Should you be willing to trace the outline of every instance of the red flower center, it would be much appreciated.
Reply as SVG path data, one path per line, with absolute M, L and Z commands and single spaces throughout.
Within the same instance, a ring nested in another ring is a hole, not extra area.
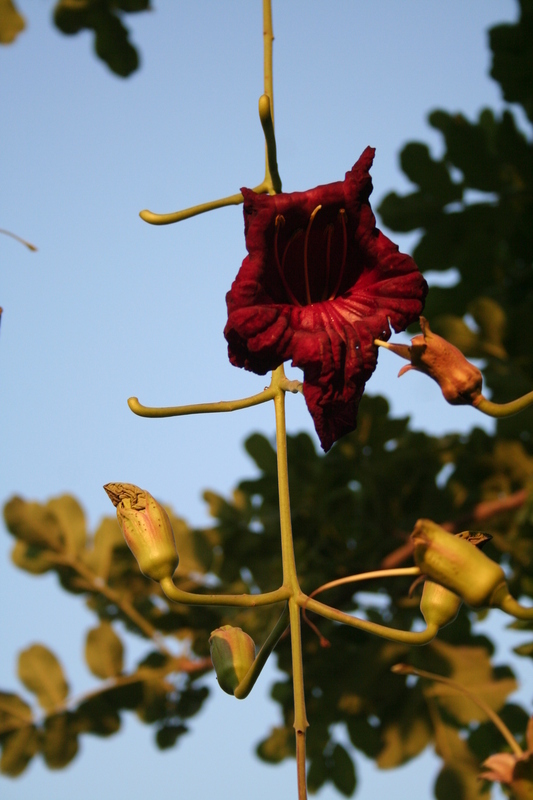
M 297 211 L 290 212 L 290 220 L 279 213 L 275 218 L 275 231 L 271 257 L 274 261 L 276 271 L 266 271 L 273 281 L 267 288 L 274 302 L 303 306 L 334 299 L 343 292 L 344 285 L 353 283 L 354 277 L 346 274 L 349 237 L 346 209 L 317 206 L 308 218 L 302 220 Z

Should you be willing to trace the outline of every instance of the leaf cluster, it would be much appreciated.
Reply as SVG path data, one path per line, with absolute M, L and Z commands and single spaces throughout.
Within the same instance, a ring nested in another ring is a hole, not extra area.
M 19 775 L 34 755 L 41 752 L 50 768 L 62 767 L 75 756 L 81 733 L 109 736 L 119 729 L 121 714 L 129 709 L 155 728 L 159 747 L 175 745 L 208 694 L 200 679 L 208 667 L 208 636 L 213 629 L 227 623 L 241 626 L 260 646 L 275 622 L 279 611 L 176 606 L 167 601 L 156 584 L 142 576 L 113 519 L 104 519 L 93 536 L 87 533 L 82 510 L 73 497 L 61 497 L 40 505 L 14 497 L 5 508 L 6 526 L 15 539 L 12 561 L 32 576 L 55 571 L 63 591 L 82 599 L 96 617 L 87 637 L 85 659 L 100 688 L 80 698 L 73 697 L 58 659 L 43 644 L 33 644 L 19 655 L 18 674 L 25 688 L 35 696 L 40 712 L 12 691 L 0 694 L 0 769 L 7 775 Z M 476 428 L 467 435 L 430 436 L 391 416 L 384 398 L 363 396 L 357 429 L 322 456 L 305 433 L 288 438 L 289 474 L 296 559 L 303 590 L 310 593 L 326 582 L 376 568 L 410 564 L 409 534 L 418 518 L 428 517 L 454 531 L 483 529 L 493 537 L 485 552 L 505 567 L 513 596 L 533 597 L 533 411 L 499 422 L 494 435 Z M 407 195 L 389 194 L 379 208 L 385 224 L 393 230 L 421 232 L 414 256 L 423 271 L 458 276 L 454 282 L 431 288 L 425 312 L 434 328 L 469 356 L 482 359 L 484 377 L 496 401 L 504 402 L 533 389 L 533 213 L 533 144 L 529 122 L 519 124 L 510 108 L 498 116 L 486 108 L 475 122 L 441 110 L 430 113 L 429 124 L 443 135 L 444 156 L 434 159 L 425 143 L 411 142 L 402 151 L 400 164 L 416 189 Z M 433 745 L 444 763 L 434 788 L 438 800 L 477 800 L 488 795 L 488 785 L 478 782 L 479 762 L 504 748 L 499 734 L 479 709 L 440 685 L 409 681 L 389 670 L 397 661 L 454 678 L 480 695 L 520 739 L 530 714 L 508 700 L 516 684 L 510 668 L 492 665 L 493 643 L 475 632 L 476 615 L 466 609 L 430 645 L 419 649 L 395 644 L 316 618 L 322 638 L 304 625 L 303 638 L 307 710 L 311 723 L 308 735 L 309 785 L 314 791 L 330 781 L 346 797 L 357 787 L 356 754 L 358 749 L 384 769 L 397 767 Z M 195 531 L 172 513 L 180 563 L 175 582 L 187 591 L 232 593 L 270 591 L 281 583 L 276 455 L 269 439 L 255 433 L 245 443 L 259 474 L 240 483 L 231 497 L 205 492 L 213 524 Z M 516 24 L 499 26 L 490 31 L 494 76 L 500 83 L 506 101 L 520 103 L 530 121 L 533 107 L 533 3 L 520 0 L 521 17 Z M 389 579 L 335 588 L 322 598 L 340 609 L 391 627 L 410 629 L 422 624 L 418 607 L 420 590 L 407 579 Z M 274 764 L 294 755 L 290 644 L 282 638 L 274 654 L 283 677 L 272 686 L 272 698 L 279 708 L 279 722 L 257 746 L 258 757 Z M 116 14 L 136 10 L 131 3 L 77 2 L 81 16 L 75 18 L 72 4 L 62 0 L 62 25 L 70 32 L 97 24 L 89 12 Z M 123 670 L 124 631 L 146 639 L 150 653 L 129 674 Z M 525 658 L 533 657 L 533 639 L 516 651 Z M 530 629 L 530 623 L 515 623 L 514 628 Z
M 83 30 L 92 31 L 94 38 L 94 48 L 96 56 L 108 65 L 111 71 L 121 77 L 127 77 L 138 69 L 140 61 L 138 52 L 129 39 L 129 31 L 124 22 L 125 15 L 150 10 L 150 0 L 58 0 L 53 10 L 53 21 L 57 29 L 67 35 L 74 35 Z M 12 0 L 0 0 L 0 44 L 10 44 L 25 29 L 25 20 Z
M 234 609 L 175 606 L 166 600 L 157 585 L 143 576 L 123 541 L 115 520 L 104 519 L 92 537 L 86 533 L 82 510 L 73 498 L 66 496 L 41 504 L 14 498 L 5 507 L 6 526 L 14 537 L 13 562 L 32 575 L 55 570 L 63 590 L 82 598 L 99 619 L 86 638 L 86 663 L 102 685 L 88 696 L 72 697 L 58 659 L 43 645 L 33 645 L 19 655 L 19 678 L 41 706 L 40 714 L 16 694 L 4 692 L 0 705 L 3 754 L 0 767 L 6 774 L 19 775 L 34 754 L 41 752 L 50 767 L 63 766 L 76 755 L 80 734 L 111 735 L 119 729 L 121 713 L 134 709 L 141 721 L 155 725 L 158 746 L 173 746 L 208 694 L 200 679 L 208 667 L 208 638 L 212 629 L 228 623 L 240 625 L 261 645 L 277 618 L 278 609 Z M 392 418 L 384 398 L 364 396 L 357 430 L 325 455 L 319 454 L 307 434 L 288 437 L 290 477 L 296 556 L 304 590 L 310 592 L 328 580 L 377 567 L 386 560 L 402 563 L 409 558 L 408 536 L 417 518 L 428 515 L 452 528 L 477 527 L 477 517 L 490 502 L 492 510 L 482 527 L 494 535 L 490 555 L 507 563 L 515 593 L 528 593 L 532 579 L 531 545 L 525 541 L 524 526 L 529 526 L 529 501 L 517 512 L 493 499 L 529 492 L 533 458 L 522 443 L 501 441 L 478 429 L 466 436 L 433 437 L 411 429 L 407 419 Z M 492 643 L 472 632 L 472 617 L 465 611 L 454 624 L 443 630 L 437 642 L 420 649 L 390 643 L 323 620 L 315 620 L 331 647 L 324 648 L 312 629 L 304 626 L 303 639 L 308 715 L 312 722 L 308 735 L 309 785 L 316 790 L 329 780 L 348 797 L 356 786 L 355 750 L 361 750 L 383 768 L 397 767 L 434 743 L 446 764 L 438 785 L 438 798 L 452 798 L 448 785 L 466 786 L 464 797 L 479 797 L 476 779 L 479 760 L 502 747 L 497 735 L 476 711 L 450 696 L 389 673 L 398 660 L 451 676 L 480 691 L 493 709 L 501 709 L 518 735 L 525 729 L 526 711 L 505 703 L 516 684 L 509 669 L 491 667 Z M 194 531 L 171 512 L 180 560 L 175 582 L 190 591 L 254 592 L 271 590 L 280 584 L 279 523 L 275 452 L 269 440 L 255 433 L 245 444 L 259 471 L 258 477 L 241 481 L 231 498 L 205 492 L 214 525 Z M 409 579 L 389 579 L 331 590 L 325 599 L 336 607 L 384 624 L 405 629 L 421 623 L 418 588 L 411 597 Z M 290 646 L 282 639 L 274 654 L 285 677 L 273 686 L 271 695 L 280 708 L 280 722 L 258 745 L 258 756 L 272 764 L 294 755 Z M 152 650 L 130 674 L 123 671 L 123 628 L 149 639 Z
M 533 103 L 533 7 L 530 0 L 520 0 L 521 17 L 515 25 L 499 25 L 490 31 L 489 39 L 493 55 L 492 76 L 500 82 L 505 100 L 520 103 L 530 120 L 519 124 L 516 114 L 508 108 L 500 116 L 485 108 L 472 123 L 462 115 L 436 110 L 429 114 L 429 124 L 443 136 L 444 153 L 441 158 L 434 158 L 425 144 L 413 141 L 403 148 L 400 159 L 403 170 L 416 189 L 407 195 L 387 194 L 378 209 L 385 224 L 394 231 L 420 231 L 420 238 L 412 254 L 423 272 L 448 274 L 447 286 L 438 285 L 431 288 L 424 312 L 435 331 L 451 341 L 469 357 L 484 359 L 484 376 L 496 402 L 506 402 L 533 389 L 533 335 L 530 323 L 533 311 L 533 146 L 531 126 Z M 498 422 L 498 432 L 507 438 L 529 437 L 533 421 L 533 410 Z

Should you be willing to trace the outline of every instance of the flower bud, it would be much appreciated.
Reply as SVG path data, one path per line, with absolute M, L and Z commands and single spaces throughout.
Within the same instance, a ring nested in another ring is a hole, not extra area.
M 378 342 L 383 346 L 411 362 L 400 370 L 399 377 L 412 369 L 425 373 L 438 383 L 447 402 L 454 405 L 476 405 L 481 398 L 482 380 L 482 375 L 479 369 L 470 363 L 459 349 L 443 338 L 433 333 L 430 329 L 428 321 L 422 315 L 419 320 L 423 335 L 418 335 L 413 338 L 410 346 Z
M 158 582 L 167 577 L 172 577 L 179 561 L 171 522 L 164 508 L 147 492 L 132 484 L 110 483 L 103 487 L 116 508 L 118 521 L 127 544 L 137 561 L 141 572 L 148 577 Z
M 209 641 L 212 660 L 220 687 L 228 694 L 233 695 L 238 685 L 247 674 L 255 659 L 255 645 L 253 639 L 240 628 L 226 625 L 212 631 Z
M 420 603 L 420 610 L 428 626 L 433 624 L 441 628 L 454 621 L 462 604 L 461 598 L 456 594 L 443 586 L 426 578 Z
M 416 524 L 411 537 L 414 544 L 414 559 L 423 574 L 459 595 L 467 604 L 473 607 L 489 606 L 496 591 L 505 585 L 505 576 L 501 567 L 486 556 L 474 545 L 460 535 L 454 536 L 430 520 L 420 519 Z

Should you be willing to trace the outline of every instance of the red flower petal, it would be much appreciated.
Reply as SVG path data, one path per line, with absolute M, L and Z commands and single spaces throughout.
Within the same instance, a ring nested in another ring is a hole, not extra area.
M 225 333 L 231 363 L 259 374 L 272 370 L 289 359 L 304 372 L 304 395 L 323 448 L 327 451 L 336 440 L 356 427 L 357 409 L 366 382 L 376 367 L 377 355 L 374 338 L 389 339 L 391 324 L 395 331 L 402 330 L 419 317 L 428 288 L 412 258 L 399 252 L 397 247 L 375 227 L 375 219 L 368 200 L 372 187 L 369 171 L 374 155 L 373 148 L 367 148 L 344 180 L 307 191 L 270 196 L 243 189 L 246 245 L 248 253 L 227 297 L 228 317 Z

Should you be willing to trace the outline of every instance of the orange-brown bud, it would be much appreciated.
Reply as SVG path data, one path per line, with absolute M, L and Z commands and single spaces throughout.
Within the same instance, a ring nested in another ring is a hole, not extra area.
M 454 405 L 476 405 L 476 401 L 481 397 L 482 377 L 480 370 L 470 363 L 459 349 L 443 338 L 431 332 L 428 321 L 421 315 L 420 324 L 423 333 L 412 338 L 410 346 L 391 343 L 383 345 L 412 363 L 400 369 L 399 377 L 411 369 L 425 373 L 438 383 L 447 402 Z
M 110 483 L 103 487 L 116 508 L 118 521 L 127 544 L 137 561 L 140 569 L 146 576 L 158 582 L 164 578 L 172 576 L 179 563 L 172 526 L 166 511 L 149 493 L 132 484 Z
M 469 605 L 473 607 L 490 606 L 493 598 L 501 587 L 505 585 L 505 576 L 500 566 L 483 554 L 481 550 L 460 535 L 454 536 L 432 521 L 422 518 L 416 524 L 411 537 L 414 544 L 414 559 L 421 572 L 458 595 Z
M 240 628 L 226 625 L 213 631 L 209 640 L 212 660 L 220 687 L 228 694 L 234 695 L 236 688 L 248 672 L 255 659 L 255 645 L 253 639 Z

